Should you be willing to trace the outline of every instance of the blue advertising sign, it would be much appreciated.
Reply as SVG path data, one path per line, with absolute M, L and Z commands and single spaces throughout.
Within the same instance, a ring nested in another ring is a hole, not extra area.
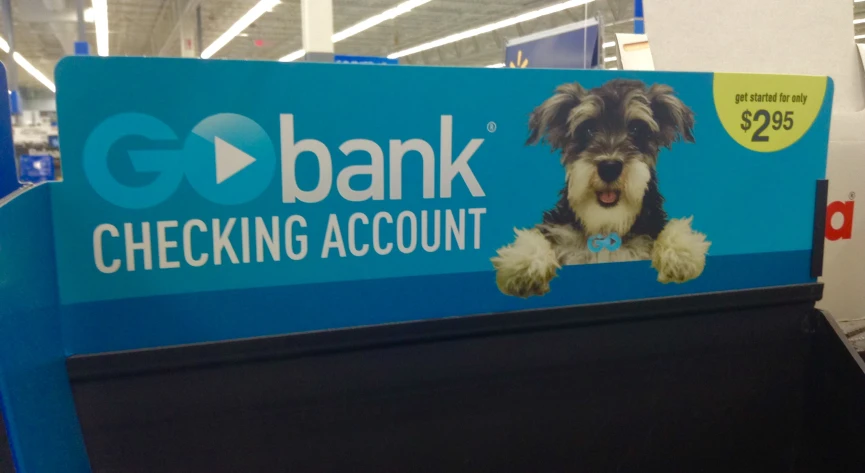
M 589 20 L 572 24 L 507 41 L 504 67 L 515 68 L 547 68 L 588 69 L 599 65 L 598 53 L 599 27 L 597 20 Z
M 360 68 L 347 73 L 344 65 L 154 59 L 73 57 L 64 59 L 57 70 L 59 115 L 65 180 L 51 187 L 60 303 L 64 304 L 64 333 L 73 354 L 418 319 L 677 295 L 809 282 L 815 181 L 824 174 L 832 84 L 824 77 L 795 78 L 709 74 L 543 70 L 511 71 L 505 80 L 493 69 Z M 791 120 L 776 127 L 761 124 L 772 106 L 785 107 Z M 253 90 L 228 87 L 252 77 L 265 81 Z M 169 78 L 188 77 L 198 86 L 194 95 Z M 753 88 L 753 103 L 738 95 Z M 612 133 L 620 138 L 590 144 Z M 762 142 L 766 132 L 784 135 Z
M 374 64 L 395 65 L 399 65 L 399 59 L 391 59 L 384 57 L 358 56 L 341 55 L 334 55 L 334 63 L 349 64 Z

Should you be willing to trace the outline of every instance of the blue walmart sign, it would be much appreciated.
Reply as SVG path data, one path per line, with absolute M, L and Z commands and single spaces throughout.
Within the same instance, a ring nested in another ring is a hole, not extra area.
M 595 19 L 564 26 L 511 40 L 506 44 L 505 67 L 516 68 L 551 68 L 574 69 L 589 69 L 599 65 L 599 25 Z

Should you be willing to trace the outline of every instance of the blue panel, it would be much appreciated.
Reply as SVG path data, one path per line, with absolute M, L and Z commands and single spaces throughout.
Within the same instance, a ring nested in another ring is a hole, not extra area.
M 14 159 L 14 147 L 12 138 L 11 119 L 10 113 L 6 111 L 11 111 L 10 94 L 4 94 L 0 93 L 0 198 L 4 197 L 20 187 L 17 178 L 17 172 Z M 0 63 L 0 91 L 8 89 L 5 66 Z
M 52 155 L 23 155 L 19 157 L 20 179 L 22 182 L 37 183 L 48 181 L 53 181 L 55 178 L 54 159 Z
M 239 290 L 79 304 L 64 307 L 64 325 L 68 354 L 84 354 L 212 341 L 455 316 L 501 312 L 559 306 L 765 287 L 770 280 L 772 285 L 809 284 L 810 251 L 710 257 L 706 271 L 700 278 L 682 285 L 657 283 L 657 275 L 647 262 L 568 266 L 553 280 L 551 292 L 543 298 L 517 299 L 502 295 L 489 280 L 494 277 L 491 271 L 471 273 Z M 605 284 L 591 284 L 587 281 L 610 281 Z
M 634 34 L 645 34 L 645 30 L 643 8 L 643 0 L 634 0 L 635 15 L 634 26 Z
M 8 95 L 11 113 L 16 115 L 21 113 L 21 105 L 20 94 L 18 90 L 12 90 Z
M 341 55 L 334 55 L 334 63 L 355 64 L 372 64 L 395 65 L 399 64 L 399 59 L 389 59 L 385 57 L 359 56 Z
M 598 46 L 599 26 L 595 23 L 583 28 L 568 31 L 541 38 L 506 46 L 505 67 L 516 68 L 551 68 L 574 69 L 588 69 L 598 65 Z
M 90 55 L 90 46 L 88 42 L 84 41 L 76 41 L 74 44 L 74 55 L 85 56 Z
M 41 186 L 27 192 L 0 209 L 0 282 L 0 370 L 0 399 L 16 467 L 17 473 L 66 472 L 90 472 L 68 382 L 57 302 L 48 186 Z

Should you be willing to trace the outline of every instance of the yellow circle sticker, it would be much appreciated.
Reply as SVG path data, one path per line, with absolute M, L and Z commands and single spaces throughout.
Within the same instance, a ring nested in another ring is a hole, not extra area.
M 721 122 L 730 136 L 741 145 L 751 150 L 761 152 L 774 152 L 787 148 L 803 137 L 815 120 L 822 106 L 827 87 L 827 77 L 816 76 L 765 75 L 715 73 L 713 87 L 715 107 Z

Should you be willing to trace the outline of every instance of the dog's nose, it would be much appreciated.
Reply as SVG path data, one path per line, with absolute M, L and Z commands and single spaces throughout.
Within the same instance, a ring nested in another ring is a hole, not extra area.
M 606 160 L 598 163 L 597 165 L 599 177 L 605 182 L 610 183 L 615 181 L 621 174 L 623 166 L 623 162 L 616 160 Z

